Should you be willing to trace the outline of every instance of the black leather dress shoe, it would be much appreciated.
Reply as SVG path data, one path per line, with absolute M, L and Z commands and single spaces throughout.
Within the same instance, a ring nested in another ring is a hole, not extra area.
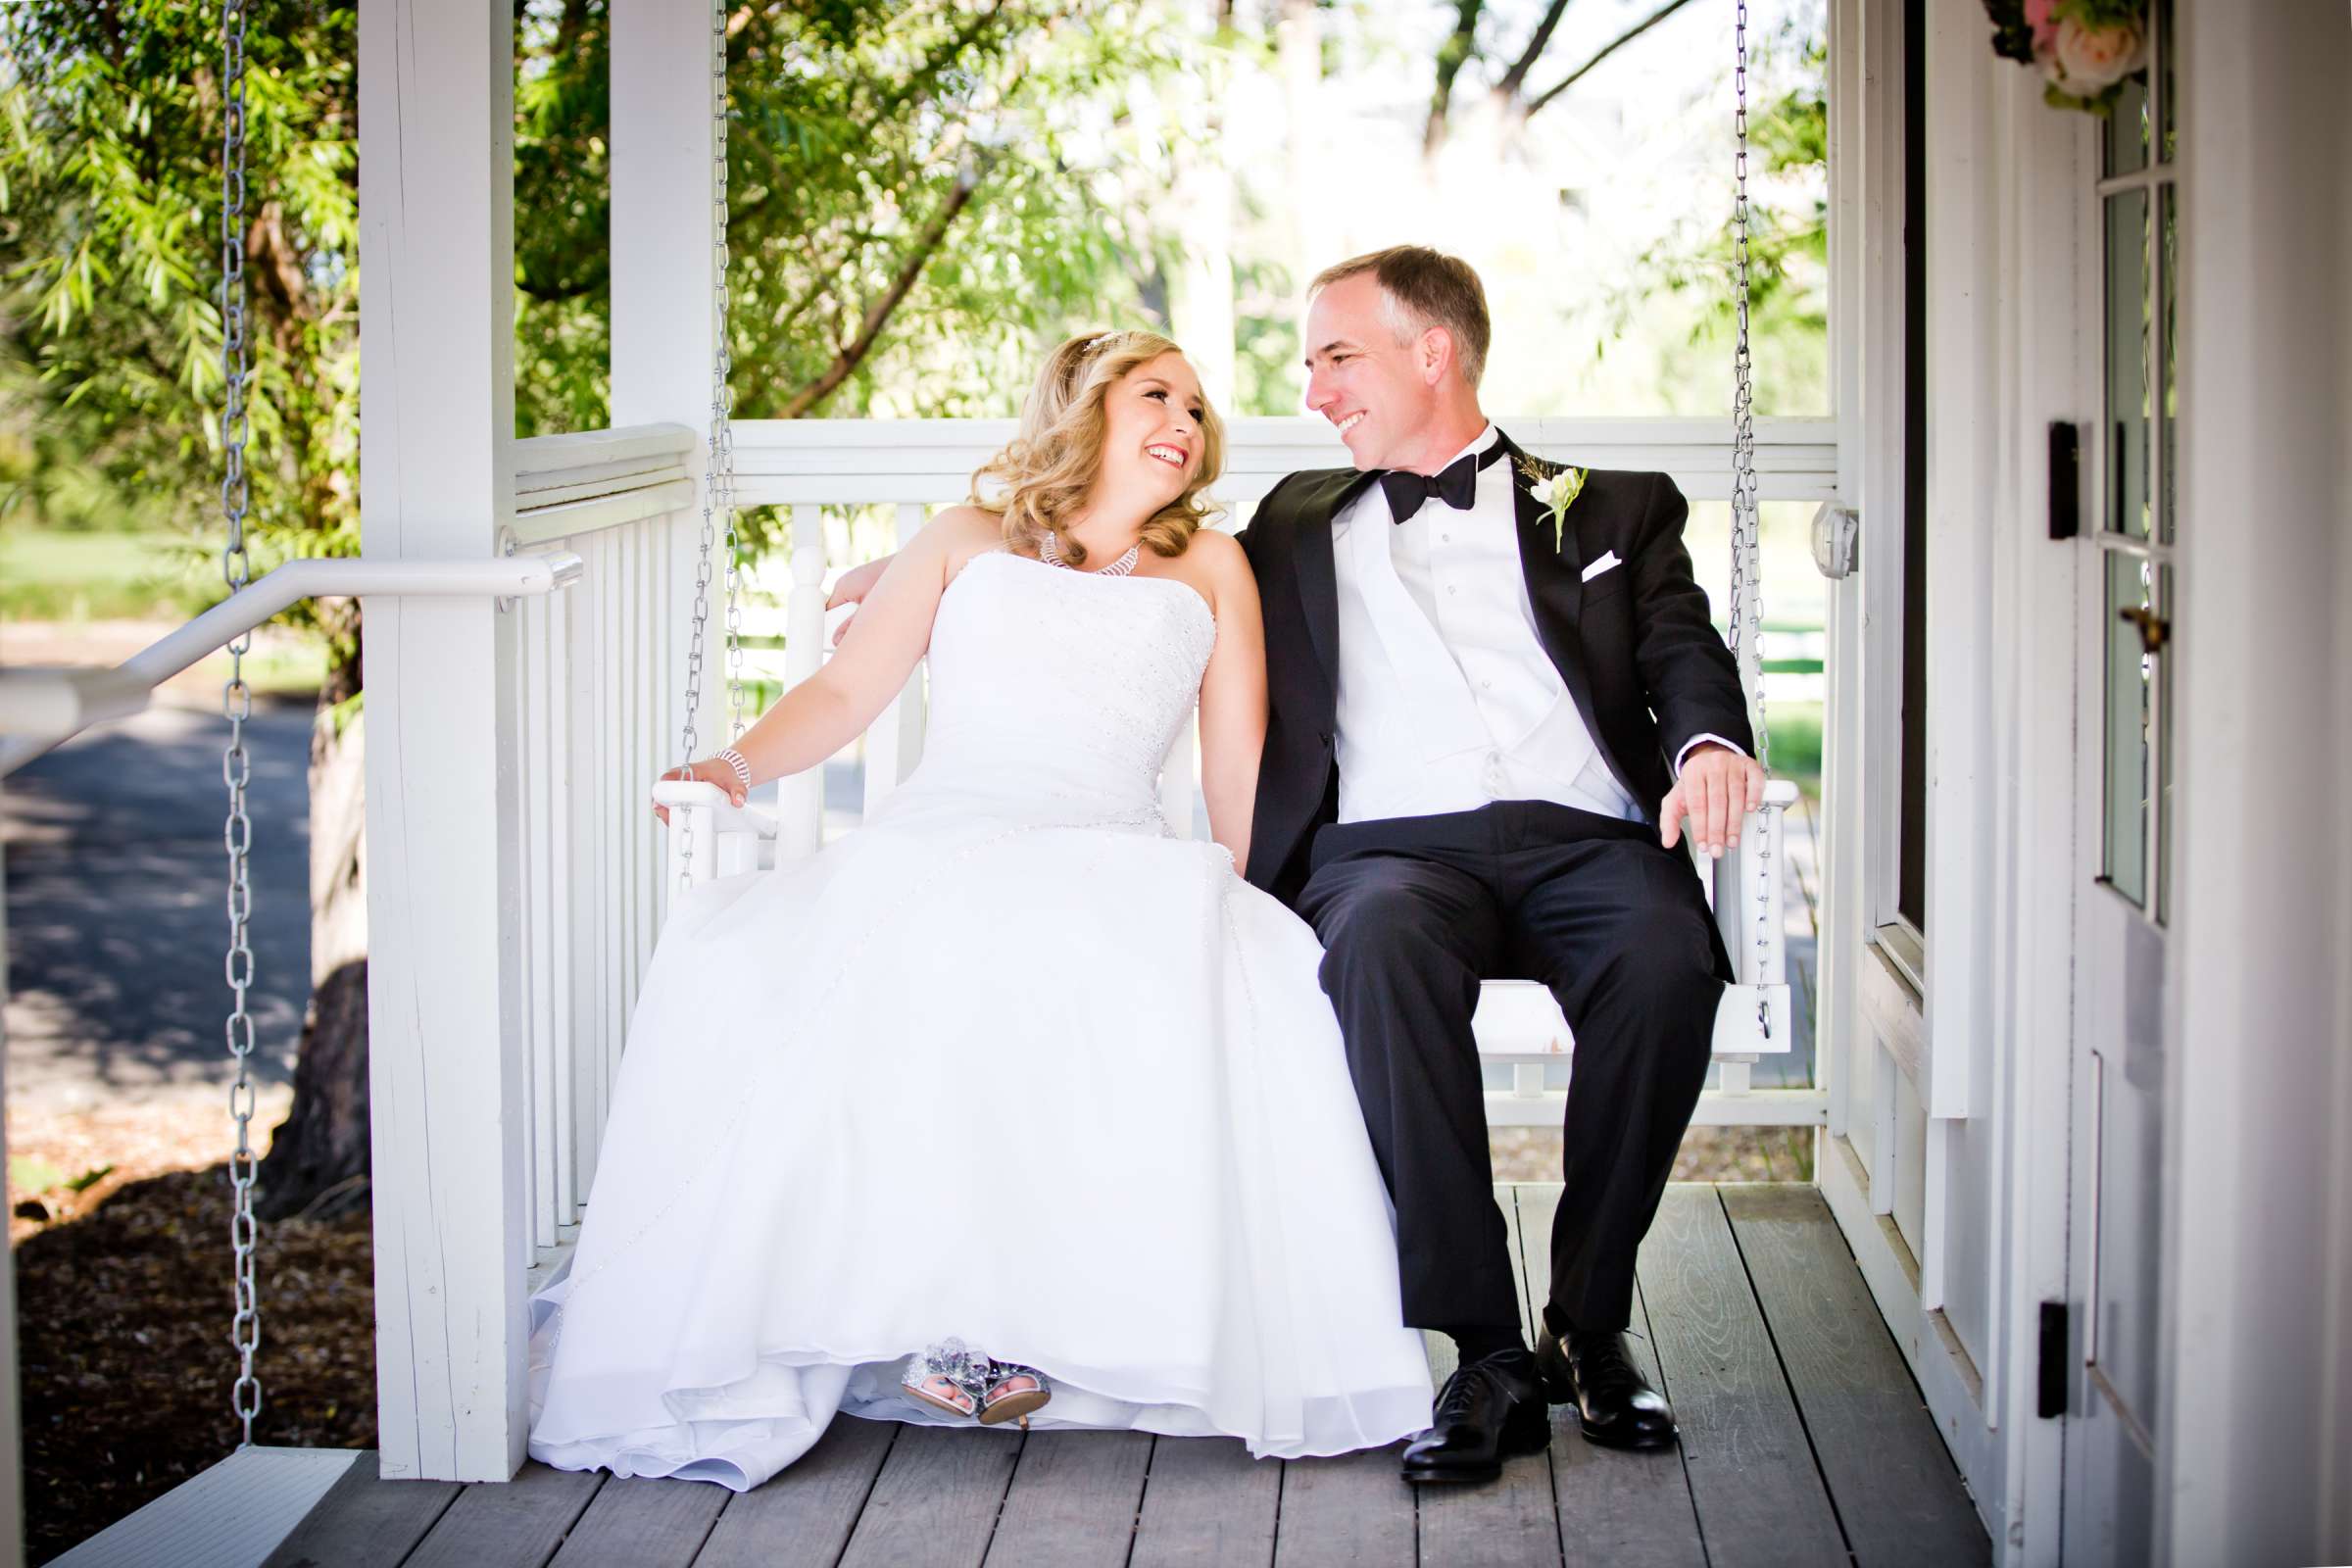
M 1592 1444 L 1626 1449 L 1653 1449 L 1673 1446 L 1679 1434 L 1667 1399 L 1650 1388 L 1628 1354 L 1621 1332 L 1571 1333 L 1564 1342 L 1545 1331 L 1541 1337 L 1535 1356 L 1546 1396 L 1554 1402 L 1576 1404 L 1583 1436 Z
M 1499 1478 L 1502 1459 L 1543 1450 L 1549 1442 L 1549 1419 L 1534 1355 L 1522 1348 L 1501 1351 L 1459 1368 L 1446 1383 L 1436 1402 L 1432 1427 L 1408 1443 L 1401 1459 L 1402 1478 L 1413 1483 L 1481 1483 Z

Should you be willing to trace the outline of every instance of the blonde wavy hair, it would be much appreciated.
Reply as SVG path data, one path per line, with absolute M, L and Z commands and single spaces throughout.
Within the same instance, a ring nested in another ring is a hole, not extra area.
M 1105 403 L 1109 387 L 1138 367 L 1180 347 L 1157 333 L 1133 330 L 1081 333 L 1063 342 L 1048 357 L 1026 401 L 1014 440 L 974 473 L 971 504 L 1001 515 L 1006 543 L 1037 555 L 1051 533 L 1062 557 L 1075 565 L 1086 561 L 1085 549 L 1067 534 L 1068 522 L 1085 502 L 1100 473 L 1106 433 Z M 1141 542 L 1159 557 L 1176 558 L 1216 512 L 1202 494 L 1223 469 L 1224 432 L 1221 418 L 1203 395 L 1199 425 L 1200 441 L 1198 471 L 1181 495 L 1143 524 Z

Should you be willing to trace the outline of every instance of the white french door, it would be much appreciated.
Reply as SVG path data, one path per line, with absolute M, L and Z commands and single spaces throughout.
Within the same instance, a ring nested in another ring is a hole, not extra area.
M 2077 874 L 2089 884 L 2079 898 L 2070 1316 L 2075 1354 L 2066 1447 L 2064 1556 L 2072 1564 L 2135 1564 L 2151 1560 L 2155 1508 L 2164 1102 L 2163 1022 L 2171 888 L 2172 706 L 2179 514 L 2176 503 L 2179 198 L 2171 4 L 2158 0 L 2146 86 L 2131 84 L 2101 133 L 2101 425 L 2082 443 L 2084 461 L 2096 464 L 2084 572 L 2078 770 L 2083 807 Z

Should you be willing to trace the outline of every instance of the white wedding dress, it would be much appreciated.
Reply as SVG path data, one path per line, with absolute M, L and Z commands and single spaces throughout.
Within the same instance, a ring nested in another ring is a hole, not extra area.
M 1391 1218 L 1305 924 L 1237 876 L 1222 847 L 1171 836 L 1157 809 L 1157 769 L 1194 702 L 1217 632 L 1204 599 L 1172 578 L 1092 576 L 996 551 L 971 561 L 942 596 L 929 654 L 932 713 L 923 762 L 863 827 L 797 865 L 710 882 L 676 903 L 642 988 L 576 1253 L 532 1302 L 530 1454 L 552 1465 L 756 1486 L 808 1450 L 834 1414 L 945 1423 L 896 1385 L 906 1355 L 947 1336 L 1047 1373 L 1054 1393 L 1031 1425 L 1237 1436 L 1257 1455 L 1324 1454 L 1381 1445 L 1428 1425 L 1432 1399 L 1421 1337 L 1402 1326 Z

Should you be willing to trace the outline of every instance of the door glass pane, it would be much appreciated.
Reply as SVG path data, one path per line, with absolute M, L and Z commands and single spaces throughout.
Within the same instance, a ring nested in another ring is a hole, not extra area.
M 2105 246 L 2106 389 L 2108 494 L 2106 528 L 2139 538 L 2148 534 L 2148 364 L 2147 192 L 2133 189 L 2107 198 Z
M 2176 538 L 2178 368 L 2177 259 L 2178 255 L 2178 193 L 2169 182 L 2158 187 L 2159 246 L 2158 283 L 2162 315 L 2162 343 L 2160 400 L 2160 464 L 2161 505 L 2158 511 L 2162 539 L 2169 544 Z
M 2166 645 L 2154 661 L 2158 713 L 2156 745 L 2157 757 L 2156 915 L 2159 922 L 2169 922 L 2172 868 L 2174 753 L 2172 690 L 2176 666 L 2168 634 Z M 2177 614 L 2173 570 L 2169 565 L 2159 568 L 2157 608 L 2170 626 Z
M 2154 69 L 2162 74 L 2158 95 L 2161 120 L 2161 160 L 2168 164 L 2177 158 L 2178 115 L 2178 73 L 2175 67 L 2177 31 L 2174 27 L 2174 0 L 2158 0 L 2155 9 L 2155 42 Z
M 2149 105 L 2144 74 L 2125 81 L 2112 112 L 2106 119 L 2103 131 L 2103 173 L 2109 178 L 2143 171 L 2148 162 Z
M 2105 706 L 2104 878 L 2135 903 L 2145 903 L 2150 666 L 2139 625 L 2125 612 L 2150 610 L 2149 565 L 2142 558 L 2120 551 L 2105 552 L 2105 620 L 2106 632 Z

